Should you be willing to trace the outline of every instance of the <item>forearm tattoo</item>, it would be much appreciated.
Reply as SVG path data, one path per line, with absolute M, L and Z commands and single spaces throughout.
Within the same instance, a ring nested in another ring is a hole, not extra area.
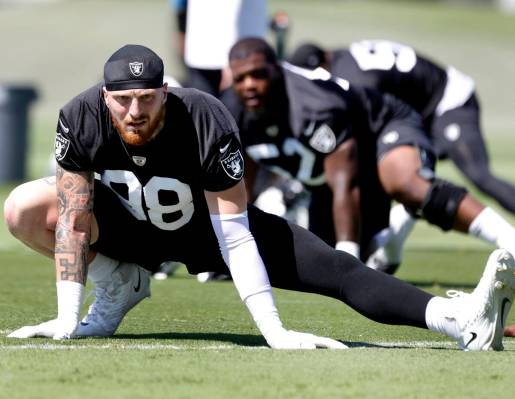
M 91 232 L 91 224 L 93 209 L 93 172 L 69 172 L 58 166 L 56 172 L 57 183 L 58 217 L 55 234 L 56 241 L 55 248 L 56 271 L 61 280 L 67 280 L 85 284 L 87 275 L 87 262 Z

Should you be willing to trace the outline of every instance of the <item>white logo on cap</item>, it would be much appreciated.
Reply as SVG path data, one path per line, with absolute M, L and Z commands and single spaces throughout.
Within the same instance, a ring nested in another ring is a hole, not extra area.
M 129 62 L 130 72 L 136 77 L 138 77 L 142 75 L 143 71 L 143 63 L 141 62 L 131 62 L 130 64 Z
M 384 144 L 389 145 L 387 144 L 392 144 L 398 141 L 399 137 L 399 133 L 396 131 L 390 131 L 383 136 L 382 140 Z

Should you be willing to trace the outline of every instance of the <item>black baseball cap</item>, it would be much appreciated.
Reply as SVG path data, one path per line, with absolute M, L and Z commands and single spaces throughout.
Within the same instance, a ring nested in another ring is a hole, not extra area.
M 108 91 L 112 91 L 134 89 L 141 89 L 158 88 L 163 86 L 163 80 L 164 68 L 162 59 L 157 54 L 147 47 L 140 45 L 129 44 L 124 46 L 111 55 L 104 65 L 104 76 L 105 86 Z

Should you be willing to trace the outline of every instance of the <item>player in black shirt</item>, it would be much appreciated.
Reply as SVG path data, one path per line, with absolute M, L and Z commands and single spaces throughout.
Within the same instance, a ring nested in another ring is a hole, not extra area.
M 364 214 L 371 213 L 372 233 L 376 233 L 389 209 L 389 198 L 395 199 L 417 214 L 444 230 L 452 229 L 477 236 L 491 243 L 515 252 L 515 229 L 500 216 L 474 199 L 465 189 L 434 176 L 434 156 L 419 115 L 403 102 L 391 96 L 371 89 L 351 86 L 345 80 L 334 77 L 322 68 L 312 71 L 296 67 L 286 63 L 281 67 L 276 63 L 273 51 L 263 40 L 250 38 L 241 40 L 231 49 L 230 62 L 234 80 L 234 89 L 225 93 L 222 99 L 235 116 L 247 154 L 255 161 L 303 182 L 313 193 L 309 228 L 329 244 L 345 250 L 349 247 L 347 241 L 358 236 L 352 208 L 354 202 L 352 188 L 356 184 L 350 181 L 342 150 L 350 139 L 356 139 L 361 197 L 365 200 Z
M 494 175 L 489 167 L 489 158 L 480 125 L 480 110 L 473 80 L 451 66 L 444 67 L 422 55 L 407 45 L 385 40 L 365 40 L 351 43 L 349 47 L 330 51 L 313 44 L 305 44 L 298 47 L 289 59 L 293 64 L 312 69 L 323 67 L 334 75 L 345 79 L 353 84 L 373 88 L 400 98 L 420 113 L 438 159 L 450 158 L 469 180 L 483 192 L 489 195 L 510 212 L 515 212 L 515 187 L 508 182 Z M 413 226 L 414 221 L 402 207 L 398 206 L 392 209 L 392 239 L 390 251 L 395 252 L 394 246 L 399 244 Z M 395 237 L 398 231 L 402 231 L 401 237 Z
M 247 206 L 243 177 L 244 165 L 237 127 L 227 110 L 215 98 L 194 89 L 168 89 L 163 83 L 162 60 L 153 52 L 144 46 L 128 45 L 115 52 L 104 65 L 104 84 L 90 88 L 63 107 L 59 115 L 56 140 L 57 180 L 29 182 L 14 190 L 6 201 L 5 216 L 10 230 L 22 241 L 45 255 L 55 256 L 58 299 L 58 318 L 36 326 L 27 326 L 10 333 L 11 337 L 22 338 L 40 335 L 63 339 L 79 336 L 111 335 L 130 308 L 149 294 L 149 272 L 165 260 L 183 261 L 191 274 L 209 270 L 230 273 L 239 294 L 271 348 L 288 349 L 326 347 L 338 349 L 346 347 L 340 341 L 287 330 L 281 325 L 270 286 L 325 295 L 339 299 L 366 316 L 379 322 L 410 325 L 442 332 L 457 340 L 462 348 L 475 350 L 502 349 L 502 326 L 515 290 L 515 261 L 508 251 L 498 250 L 491 255 L 481 281 L 473 294 L 450 299 L 435 297 L 388 275 L 367 268 L 354 257 L 329 247 L 311 233 L 280 218 Z M 88 268 L 94 282 L 100 286 L 93 307 L 83 321 L 78 320 Z

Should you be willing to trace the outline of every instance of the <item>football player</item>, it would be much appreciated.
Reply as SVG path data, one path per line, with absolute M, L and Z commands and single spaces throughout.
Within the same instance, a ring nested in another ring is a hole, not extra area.
M 480 125 L 480 108 L 473 79 L 451 66 L 444 67 L 422 55 L 407 45 L 386 40 L 365 40 L 351 43 L 349 47 L 335 50 L 328 50 L 314 44 L 308 43 L 299 46 L 290 57 L 290 63 L 310 69 L 324 68 L 334 75 L 345 79 L 354 84 L 372 88 L 394 95 L 409 104 L 422 116 L 424 125 L 430 137 L 436 156 L 440 159 L 449 158 L 466 177 L 480 190 L 493 198 L 508 211 L 515 213 L 515 186 L 493 174 L 489 167 L 489 158 Z M 413 226 L 415 221 L 412 214 L 400 204 L 391 210 L 389 231 L 383 231 L 377 238 L 387 244 L 378 248 L 370 257 L 369 265 L 395 263 L 399 260 L 403 242 Z
M 416 214 L 444 230 L 452 229 L 473 235 L 515 253 L 515 229 L 499 215 L 476 200 L 463 188 L 436 177 L 434 173 L 435 156 L 419 115 L 406 104 L 392 96 L 371 89 L 352 86 L 345 80 L 334 77 L 322 68 L 312 71 L 288 64 L 278 65 L 273 50 L 264 40 L 256 38 L 249 38 L 239 41 L 230 51 L 230 64 L 234 79 L 233 89 L 225 93 L 222 99 L 235 116 L 247 154 L 255 161 L 303 182 L 313 193 L 309 228 L 330 244 L 342 249 L 353 248 L 346 237 L 357 237 L 353 215 L 348 211 L 359 202 L 353 189 L 358 175 L 360 195 L 367 203 L 366 212 L 373 214 L 375 220 L 383 219 L 389 208 L 389 197 L 399 201 Z M 352 152 L 346 151 L 350 140 L 356 141 L 356 162 L 352 162 Z M 355 168 L 357 163 L 359 171 L 349 171 L 348 164 Z M 356 248 L 352 254 L 360 255 Z
M 12 191 L 5 204 L 5 218 L 11 232 L 30 247 L 55 259 L 58 303 L 57 319 L 34 326 L 26 326 L 11 333 L 9 337 L 22 338 L 41 335 L 61 339 L 83 336 L 107 336 L 113 334 L 126 313 L 150 293 L 149 275 L 163 260 L 183 261 L 191 274 L 213 270 L 230 274 L 240 296 L 270 347 L 280 349 L 346 348 L 340 341 L 285 329 L 279 317 L 271 286 L 337 298 L 364 315 L 379 322 L 427 328 L 453 337 L 464 350 L 502 350 L 502 327 L 515 291 L 515 261 L 508 251 L 498 249 L 489 258 L 482 278 L 472 294 L 449 298 L 435 297 L 389 275 L 367 268 L 355 257 L 332 248 L 307 230 L 247 205 L 243 180 L 244 164 L 238 129 L 232 117 L 217 99 L 195 89 L 173 88 L 168 92 L 163 80 L 163 62 L 151 49 L 137 45 L 127 45 L 116 51 L 104 65 L 104 81 L 79 94 L 60 110 L 57 126 L 56 145 L 57 172 L 55 178 L 26 183 Z M 96 298 L 86 317 L 79 323 L 79 316 L 87 274 L 96 285 Z

